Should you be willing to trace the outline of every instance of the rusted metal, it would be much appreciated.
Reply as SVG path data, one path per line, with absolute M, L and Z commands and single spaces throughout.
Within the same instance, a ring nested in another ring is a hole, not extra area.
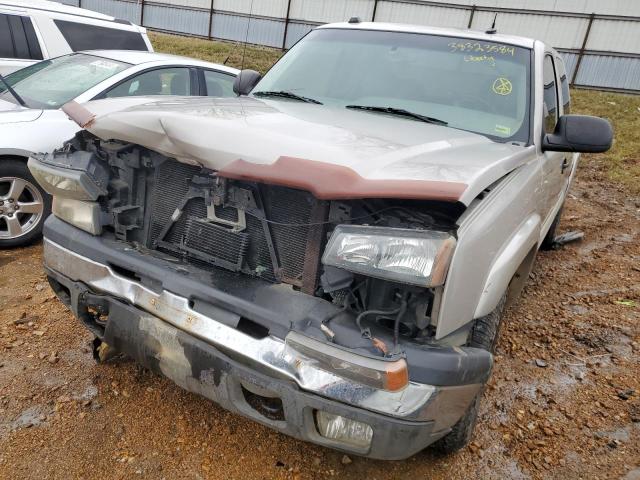
M 292 0 L 288 0 L 286 15 L 284 24 L 284 28 L 282 46 L 281 48 L 283 51 L 286 50 L 286 46 L 288 31 L 288 29 L 290 21 L 290 13 Z
M 254 192 L 255 199 L 259 209 L 263 212 L 263 216 L 260 220 L 265 237 L 270 257 L 275 278 L 279 281 L 283 280 L 282 270 L 279 258 L 274 245 L 273 235 L 268 221 L 267 220 L 265 210 L 265 204 L 260 186 L 258 186 Z
M 211 0 L 209 12 L 208 34 L 208 38 L 212 40 L 212 25 L 214 10 L 214 1 L 216 0 Z
M 471 29 L 475 13 L 477 8 L 476 4 L 473 4 L 470 10 L 470 14 L 468 24 L 468 29 Z
M 594 20 L 597 14 L 593 13 L 589 16 L 589 20 L 581 48 L 579 52 L 575 68 L 572 76 L 571 85 L 574 85 L 585 53 L 586 47 L 591 29 Z
M 145 4 L 145 0 L 140 0 L 140 26 L 143 26 L 144 28 L 144 16 Z
M 302 278 L 302 292 L 309 294 L 314 294 L 317 286 L 320 264 L 321 253 L 327 225 L 323 223 L 327 220 L 329 211 L 330 202 L 316 200 L 311 210 L 310 223 L 312 224 L 309 229 Z

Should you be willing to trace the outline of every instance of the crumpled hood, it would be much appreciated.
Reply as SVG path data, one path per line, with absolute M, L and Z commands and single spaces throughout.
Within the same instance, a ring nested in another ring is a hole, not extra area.
M 421 184 L 435 192 L 433 198 L 456 200 L 468 205 L 486 187 L 526 161 L 534 154 L 532 148 L 494 142 L 483 136 L 459 130 L 386 115 L 289 101 L 261 100 L 243 97 L 228 99 L 194 98 L 172 98 L 164 101 L 148 103 L 149 99 L 105 100 L 90 102 L 83 106 L 97 116 L 86 129 L 103 140 L 115 139 L 135 143 L 187 163 L 196 163 L 228 174 L 232 178 L 249 178 L 253 170 L 256 178 L 278 184 L 278 176 L 306 176 L 309 187 L 315 193 L 314 187 L 351 174 L 359 179 L 344 183 L 343 190 L 358 190 L 363 183 L 386 188 L 363 190 L 382 194 L 392 188 L 420 191 Z
M 0 124 L 27 122 L 36 121 L 42 114 L 44 110 L 26 108 L 14 103 L 2 100 L 0 100 Z

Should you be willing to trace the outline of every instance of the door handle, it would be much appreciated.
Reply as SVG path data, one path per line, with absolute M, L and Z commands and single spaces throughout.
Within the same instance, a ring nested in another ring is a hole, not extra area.
M 564 157 L 562 162 L 561 169 L 561 174 L 564 174 L 565 170 L 569 167 L 569 162 L 567 158 L 565 157 Z

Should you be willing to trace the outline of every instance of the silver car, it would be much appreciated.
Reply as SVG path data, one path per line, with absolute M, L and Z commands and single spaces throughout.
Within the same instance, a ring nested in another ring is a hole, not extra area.
M 488 33 L 357 22 L 318 27 L 294 47 L 261 79 L 257 72 L 242 71 L 233 86 L 239 98 L 153 101 L 117 110 L 108 101 L 66 105 L 65 111 L 87 130 L 58 152 L 29 160 L 31 173 L 53 197 L 53 214 L 44 226 L 46 271 L 53 289 L 95 335 L 96 357 L 103 362 L 119 351 L 224 407 L 297 438 L 356 454 L 381 459 L 405 459 L 431 444 L 448 453 L 462 447 L 471 439 L 484 386 L 490 374 L 503 310 L 521 291 L 539 249 L 552 246 L 558 221 L 581 151 L 604 152 L 612 145 L 612 128 L 604 119 L 571 115 L 567 76 L 559 54 L 540 41 Z

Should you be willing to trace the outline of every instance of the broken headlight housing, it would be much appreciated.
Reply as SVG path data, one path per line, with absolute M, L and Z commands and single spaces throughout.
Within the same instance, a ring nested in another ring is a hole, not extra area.
M 435 287 L 443 284 L 456 243 L 455 238 L 446 232 L 349 225 L 338 225 L 331 236 L 323 256 L 323 264 L 344 269 L 355 273 L 391 281 L 429 287 Z
M 29 158 L 28 167 L 33 176 L 47 193 L 53 196 L 60 196 L 65 198 L 83 201 L 95 201 L 99 196 L 107 194 L 107 187 L 109 179 L 108 167 L 98 160 L 95 154 L 87 152 L 76 152 L 69 154 L 61 153 L 51 154 L 37 158 Z
M 80 151 L 69 153 L 64 150 L 45 155 L 39 155 L 38 158 L 31 157 L 28 162 L 28 168 L 34 177 L 46 192 L 53 196 L 52 209 L 53 215 L 93 235 L 100 235 L 102 231 L 102 213 L 99 205 L 95 200 L 107 194 L 107 186 L 109 182 L 109 169 L 94 153 Z

